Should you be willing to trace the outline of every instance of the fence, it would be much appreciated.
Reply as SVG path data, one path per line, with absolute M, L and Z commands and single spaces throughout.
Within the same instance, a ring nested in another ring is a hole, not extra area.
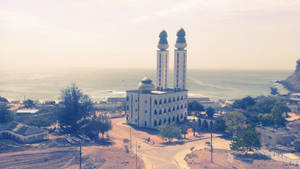
M 273 151 L 263 150 L 257 150 L 259 151 L 255 151 L 257 152 L 267 156 L 271 158 L 272 159 L 285 162 L 288 163 L 300 166 L 300 159 L 292 159 L 280 153 L 278 153 Z

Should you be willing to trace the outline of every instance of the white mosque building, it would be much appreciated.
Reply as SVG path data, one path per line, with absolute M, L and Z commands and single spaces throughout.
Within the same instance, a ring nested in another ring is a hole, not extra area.
M 174 54 L 174 81 L 173 88 L 168 88 L 168 75 L 169 53 L 168 48 L 167 33 L 166 31 L 162 31 L 159 36 L 160 39 L 158 44 L 157 59 L 156 87 L 153 85 L 152 80 L 146 77 L 142 79 L 138 86 L 138 89 L 134 90 L 126 90 L 126 117 L 127 123 L 134 125 L 138 127 L 143 127 L 157 129 L 162 125 L 174 122 L 180 122 L 186 119 L 187 115 L 187 99 L 186 78 L 186 67 L 187 57 L 185 33 L 184 29 L 180 29 L 177 33 L 177 37 Z

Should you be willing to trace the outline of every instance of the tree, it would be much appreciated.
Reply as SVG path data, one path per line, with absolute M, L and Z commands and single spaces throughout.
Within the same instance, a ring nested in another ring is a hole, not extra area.
M 278 95 L 279 93 L 277 88 L 275 87 L 270 87 L 270 91 L 271 95 Z
M 248 152 L 256 150 L 261 148 L 260 137 L 260 133 L 256 132 L 254 128 L 249 128 L 240 132 L 238 136 L 234 137 L 231 144 L 230 145 L 231 150 L 243 152 L 247 155 Z
M 160 128 L 160 132 L 159 135 L 163 138 L 167 138 L 169 142 L 172 141 L 173 138 L 181 138 L 181 132 L 180 128 L 177 127 L 173 124 L 166 124 L 168 125 L 164 125 Z
M 104 134 L 113 128 L 111 122 L 110 117 L 104 114 L 100 114 L 99 116 L 93 115 L 95 116 L 91 117 L 93 118 L 88 120 L 87 124 L 86 124 L 81 128 L 85 131 L 83 132 L 92 139 L 98 139 L 99 133 L 103 134 L 102 135 L 102 138 L 104 138 Z
M 232 134 L 238 134 L 240 130 L 246 127 L 246 118 L 242 113 L 238 112 L 229 112 L 231 113 L 227 113 L 224 118 L 227 130 Z
M 8 100 L 4 97 L 0 96 L 0 102 L 8 103 Z
M 24 107 L 27 108 L 33 108 L 35 105 L 33 101 L 34 100 L 28 99 L 26 100 L 24 100 L 23 103 Z
M 3 102 L 0 102 L 0 123 L 6 123 L 12 121 L 14 118 L 14 113 L 9 110 L 9 105 L 8 107 L 7 103 Z
M 191 123 L 191 125 L 193 132 L 193 136 L 195 136 L 195 133 L 200 131 L 200 127 L 198 122 L 195 120 L 194 119 Z
M 287 113 L 291 111 L 289 107 L 284 103 L 286 102 L 280 101 L 279 101 L 275 104 L 274 104 L 271 110 L 271 113 L 275 114 L 273 113 L 285 114 L 286 118 L 287 117 Z
M 186 125 L 183 125 L 180 127 L 181 133 L 182 134 L 184 135 L 184 138 L 186 138 L 186 134 L 188 134 L 188 129 L 190 128 Z
M 236 108 L 245 110 L 249 107 L 254 105 L 256 103 L 255 99 L 249 96 L 248 96 L 244 98 L 239 100 L 235 100 L 234 104 L 233 102 L 233 107 Z
M 223 118 L 218 118 L 213 124 L 213 129 L 214 131 L 223 132 L 226 130 L 226 126 L 225 122 Z
M 209 106 L 206 110 L 206 113 L 209 118 L 213 118 L 213 116 L 215 112 L 214 108 L 210 107 Z
M 83 94 L 74 83 L 72 86 L 62 90 L 61 97 L 62 101 L 60 105 L 59 106 L 57 113 L 57 117 L 60 127 L 66 132 L 72 133 L 74 134 L 78 134 L 82 125 L 86 124 L 88 122 L 87 117 L 93 115 L 93 104 L 88 95 Z
M 189 102 L 188 105 L 188 110 L 189 114 L 191 112 L 200 112 L 204 111 L 204 109 L 203 104 L 202 106 L 199 102 L 195 101 L 192 101 L 194 102 Z

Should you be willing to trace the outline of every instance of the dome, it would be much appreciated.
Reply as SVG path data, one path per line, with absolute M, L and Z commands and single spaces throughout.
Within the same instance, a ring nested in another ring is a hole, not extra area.
M 144 77 L 138 85 L 138 89 L 144 91 L 150 91 L 155 89 L 155 87 L 152 83 L 152 80 L 150 78 L 146 77 Z

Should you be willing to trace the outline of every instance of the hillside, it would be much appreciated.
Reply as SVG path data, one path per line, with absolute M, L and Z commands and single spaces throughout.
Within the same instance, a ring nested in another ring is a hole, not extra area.
M 278 81 L 282 84 L 290 91 L 293 92 L 300 92 L 300 58 L 297 62 L 297 64 L 295 72 L 285 80 L 282 81 Z

